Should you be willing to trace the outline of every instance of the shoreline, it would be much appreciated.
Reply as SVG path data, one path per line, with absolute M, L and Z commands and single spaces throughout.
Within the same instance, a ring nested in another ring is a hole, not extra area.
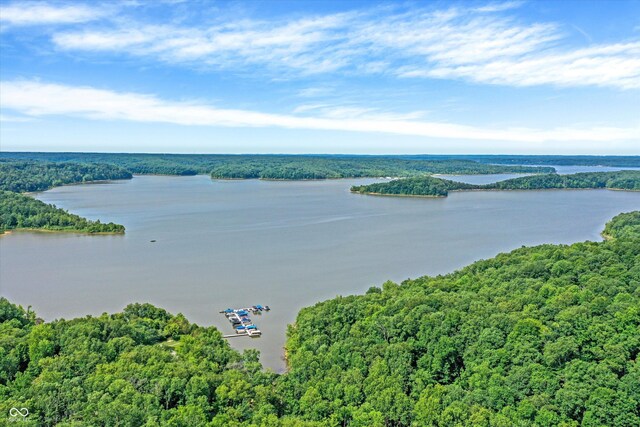
M 374 179 L 391 180 L 409 178 L 407 177 L 376 177 L 372 176 L 350 177 L 322 178 L 312 178 L 296 179 L 274 178 L 228 178 L 214 177 L 210 176 L 212 180 L 230 181 L 245 181 L 256 180 L 260 181 L 293 182 L 316 181 L 344 180 L 363 179 Z
M 609 188 L 551 188 L 529 189 L 501 189 L 497 188 L 489 189 L 483 189 L 462 189 L 448 190 L 448 193 L 480 192 L 497 192 L 520 191 L 530 192 L 531 191 L 549 191 L 556 190 L 554 191 L 581 190 L 604 190 L 628 192 L 640 192 L 640 189 L 631 189 Z M 370 192 L 349 191 L 354 194 L 377 196 L 404 197 L 427 198 L 446 198 L 448 195 L 441 196 L 437 195 L 424 195 L 402 194 L 380 193 Z
M 14 228 L 0 232 L 0 236 L 7 235 L 14 233 L 33 233 L 37 234 L 41 233 L 46 234 L 65 233 L 87 235 L 124 235 L 126 231 L 118 232 L 92 232 L 76 230 L 68 229 L 64 229 L 58 230 L 54 229 L 34 228 Z
M 16 193 L 25 195 L 29 196 L 33 196 L 53 189 L 68 186 L 75 186 L 91 184 L 105 184 L 114 183 L 118 181 L 132 180 L 134 176 L 128 178 L 121 178 L 105 180 L 97 180 L 80 182 L 68 183 L 58 185 L 54 186 L 41 190 L 22 192 L 16 192 Z
M 425 198 L 440 199 L 445 198 L 448 196 L 432 195 L 421 195 L 399 194 L 384 193 L 368 192 L 364 192 L 364 193 L 356 191 L 349 191 L 353 194 L 360 195 L 366 195 L 382 197 L 404 197 L 421 198 Z

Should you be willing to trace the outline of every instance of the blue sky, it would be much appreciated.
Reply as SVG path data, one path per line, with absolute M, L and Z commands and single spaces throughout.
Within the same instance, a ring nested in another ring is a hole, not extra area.
M 104 2 L 0 1 L 0 148 L 4 151 L 92 151 L 234 153 L 368 153 L 640 154 L 640 1 L 467 1 L 459 2 L 271 1 L 125 0 Z

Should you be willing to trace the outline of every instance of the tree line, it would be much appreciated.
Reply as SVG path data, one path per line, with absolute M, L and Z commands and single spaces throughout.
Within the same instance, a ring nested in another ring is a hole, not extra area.
M 10 230 L 17 229 L 45 230 L 50 231 L 71 231 L 89 233 L 123 233 L 125 229 L 122 225 L 89 220 L 28 196 L 19 193 L 46 190 L 60 185 L 95 181 L 119 179 L 128 179 L 132 177 L 131 173 L 119 167 L 106 164 L 55 163 L 34 161 L 13 161 L 0 159 L 0 233 Z
M 122 225 L 111 223 L 102 223 L 98 220 L 92 221 L 51 205 L 22 194 L 0 190 L 0 233 L 10 230 L 19 229 L 54 231 L 70 231 L 88 233 L 124 233 L 125 229 Z
M 104 153 L 20 153 L 6 152 L 0 154 L 0 159 L 54 162 L 97 163 L 114 165 L 136 174 L 194 175 L 199 174 L 210 174 L 213 178 L 228 179 L 273 179 L 292 180 L 346 178 L 361 177 L 414 176 L 437 173 L 478 174 L 505 173 L 543 173 L 553 172 L 554 168 L 548 167 L 509 165 L 504 166 L 482 163 L 469 159 L 445 158 L 415 159 L 398 156 L 294 155 L 242 155 L 174 154 Z
M 116 166 L 108 164 L 64 163 L 58 163 L 34 161 L 9 161 L 0 159 L 0 190 L 16 192 L 27 192 L 42 191 L 61 185 L 105 180 L 128 179 L 132 178 L 131 172 Z
M 289 371 L 281 376 L 262 369 L 256 351 L 234 352 L 215 328 L 192 325 L 186 318 L 146 304 L 131 304 L 121 313 L 42 323 L 33 312 L 0 298 L 0 412 L 8 413 L 10 407 L 28 407 L 33 425 L 176 426 L 349 426 L 353 427 L 466 426 L 638 426 L 640 422 L 640 368 L 636 360 L 640 351 L 640 211 L 617 216 L 604 228 L 611 238 L 605 241 L 523 248 L 472 264 L 454 273 L 374 286 L 365 295 L 338 297 L 301 310 L 294 324 L 289 327 L 286 347 Z
M 640 190 L 640 171 L 628 170 L 613 172 L 593 172 L 564 175 L 554 174 L 543 174 L 520 177 L 483 185 L 468 184 L 429 176 L 394 180 L 392 181 L 351 187 L 352 192 L 363 194 L 392 195 L 423 196 L 446 197 L 449 191 L 476 190 L 530 190 L 553 189 L 597 189 L 601 188 L 636 191 Z

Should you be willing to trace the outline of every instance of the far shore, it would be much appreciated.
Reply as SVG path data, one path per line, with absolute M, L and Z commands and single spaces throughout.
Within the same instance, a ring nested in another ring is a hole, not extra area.
M 78 182 L 61 184 L 41 190 L 24 192 L 18 194 L 33 196 L 56 188 L 68 186 L 77 186 L 89 184 L 102 184 L 113 183 L 113 182 L 129 180 L 133 179 L 133 175 L 131 178 L 124 178 L 105 180 L 97 180 Z

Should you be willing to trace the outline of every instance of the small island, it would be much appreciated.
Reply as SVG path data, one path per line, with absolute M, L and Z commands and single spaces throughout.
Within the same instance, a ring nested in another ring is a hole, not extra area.
M 392 181 L 351 187 L 351 191 L 355 193 L 370 195 L 423 197 L 446 197 L 450 191 L 499 190 L 533 190 L 556 189 L 602 189 L 636 191 L 640 191 L 640 171 L 630 170 L 611 172 L 592 172 L 561 175 L 555 173 L 527 176 L 497 182 L 483 185 L 468 184 L 429 176 L 394 180 Z

